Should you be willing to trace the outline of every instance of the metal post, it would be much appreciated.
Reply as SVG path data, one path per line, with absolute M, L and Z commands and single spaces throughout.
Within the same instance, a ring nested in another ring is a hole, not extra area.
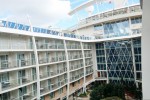
M 36 48 L 35 38 L 36 37 L 32 36 L 33 46 L 35 57 L 36 66 L 36 70 L 37 82 L 37 100 L 40 100 L 40 77 L 39 74 L 40 76 L 39 69 L 39 64 L 38 60 L 39 62 L 38 58 L 37 47 Z
M 70 77 L 69 64 L 68 51 L 67 50 L 66 41 L 64 40 L 63 39 L 65 51 L 66 58 L 67 68 L 67 100 L 69 100 L 69 94 L 70 82 Z

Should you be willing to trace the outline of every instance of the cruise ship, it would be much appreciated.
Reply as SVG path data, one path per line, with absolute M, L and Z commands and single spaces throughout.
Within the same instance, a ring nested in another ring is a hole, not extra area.
M 86 91 L 94 82 L 101 83 L 119 83 L 122 78 L 123 78 L 126 84 L 135 84 L 142 92 L 141 50 L 141 46 L 142 12 L 141 8 L 139 4 L 135 4 L 127 7 L 124 7 L 107 11 L 90 16 L 83 19 L 76 25 L 68 29 L 70 32 L 66 33 L 38 27 L 35 27 L 31 25 L 27 25 L 4 20 L 0 20 L 0 100 L 72 100 L 71 98 L 74 94 L 78 95 Z M 96 3 L 91 1 L 87 2 L 77 7 L 70 12 L 71 15 L 86 7 L 91 4 Z

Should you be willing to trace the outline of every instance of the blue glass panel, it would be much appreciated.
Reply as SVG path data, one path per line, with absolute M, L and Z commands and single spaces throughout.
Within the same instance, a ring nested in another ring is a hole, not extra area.
M 20 30 L 23 30 L 23 24 L 18 24 L 17 26 L 19 27 L 16 27 Z

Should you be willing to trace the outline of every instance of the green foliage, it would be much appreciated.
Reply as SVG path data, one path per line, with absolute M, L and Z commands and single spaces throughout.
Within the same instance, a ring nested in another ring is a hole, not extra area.
M 80 93 L 79 97 L 87 97 L 87 94 L 85 92 L 81 94 Z
M 100 100 L 123 100 L 118 97 L 114 96 L 115 97 L 108 97 Z
M 97 84 L 97 88 L 95 85 L 95 88 L 93 90 L 90 95 L 90 100 L 98 100 L 103 99 L 107 97 L 110 97 L 115 96 L 119 97 L 124 100 L 125 99 L 125 95 L 124 86 L 121 84 L 106 84 L 104 85 L 100 85 L 98 86 Z

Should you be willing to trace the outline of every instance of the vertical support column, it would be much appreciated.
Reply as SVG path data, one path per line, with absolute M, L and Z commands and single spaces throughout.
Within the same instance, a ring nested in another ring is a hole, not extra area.
M 132 57 L 134 70 L 134 78 L 137 88 L 138 86 L 138 84 L 136 80 L 136 69 L 135 60 L 134 51 L 133 40 L 131 40 L 131 45 Z
M 150 41 L 150 24 L 149 20 L 150 16 L 150 10 L 149 12 L 150 6 L 150 0 L 142 0 L 143 4 L 143 9 L 142 24 L 142 28 L 143 26 L 142 33 L 142 40 L 141 38 L 142 42 L 142 64 L 141 62 L 142 66 L 142 82 L 143 96 L 143 100 L 149 100 L 150 98 L 150 43 L 149 45 Z
M 97 66 L 97 61 L 96 50 L 95 43 L 93 43 L 92 46 L 92 54 L 93 66 L 93 78 L 94 82 L 97 75 L 97 69 L 98 71 Z
M 130 32 L 129 35 L 133 35 L 132 34 L 131 25 L 131 18 L 129 17 L 128 21 L 129 19 L 129 28 L 131 31 L 128 32 Z
M 103 29 L 102 33 L 103 31 L 102 35 L 104 36 L 101 38 L 105 38 L 104 26 L 104 25 L 105 24 L 101 23 Z
M 84 81 L 83 88 L 83 92 L 86 92 L 86 70 L 85 65 L 86 67 L 85 62 L 85 58 L 84 51 L 83 44 L 84 43 L 80 42 L 82 53 L 83 57 L 83 61 L 84 73 Z
M 108 68 L 107 59 L 106 52 L 107 54 L 106 49 L 105 42 L 103 43 L 104 47 L 105 59 L 106 67 L 107 79 L 107 85 L 109 83 L 108 74 Z
M 69 65 L 69 61 L 67 49 L 66 42 L 67 41 L 63 40 L 64 44 L 65 52 L 66 57 L 67 69 L 67 100 L 69 100 L 69 94 L 70 82 L 70 76 Z
M 32 35 L 33 46 L 35 57 L 36 66 L 36 70 L 37 82 L 37 100 L 40 100 L 40 77 L 39 74 L 40 76 L 39 71 L 39 67 L 38 56 L 37 49 L 35 41 L 35 37 L 33 36 Z

